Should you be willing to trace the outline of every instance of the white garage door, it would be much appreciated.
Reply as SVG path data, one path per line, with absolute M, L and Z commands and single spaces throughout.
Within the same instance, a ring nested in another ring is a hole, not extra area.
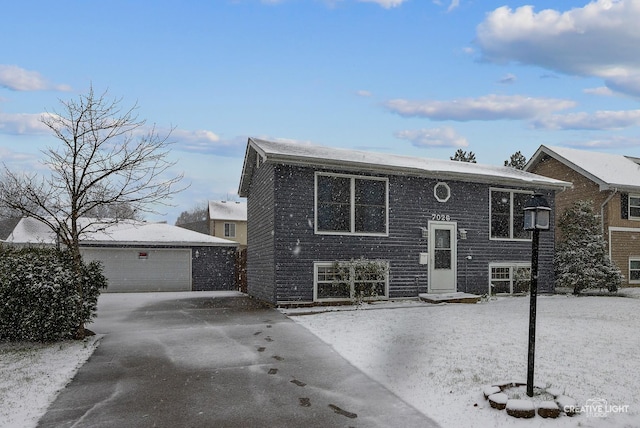
M 83 248 L 82 253 L 85 261 L 98 260 L 102 262 L 105 275 L 108 279 L 108 287 L 106 292 L 172 291 L 191 291 L 191 249 L 185 249 L 105 248 Z

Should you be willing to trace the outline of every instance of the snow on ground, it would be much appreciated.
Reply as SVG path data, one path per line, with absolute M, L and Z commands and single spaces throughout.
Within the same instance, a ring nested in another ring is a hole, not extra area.
M 34 427 L 61 390 L 69 383 L 79 369 L 88 359 L 98 345 L 101 336 L 97 335 L 82 341 L 67 341 L 50 344 L 28 343 L 0 343 L 0 428 L 25 428 Z M 184 298 L 185 293 L 163 292 L 165 293 L 117 293 L 100 295 L 98 314 L 100 316 L 100 308 L 109 308 L 112 315 L 125 314 L 138 307 L 160 301 Z M 199 292 L 198 296 L 223 296 L 240 295 L 236 292 Z M 103 323 L 108 328 L 108 319 Z
M 94 351 L 99 341 L 99 336 L 94 336 L 82 341 L 67 341 L 50 344 L 18 343 L 0 343 L 0 427 L 13 428 L 19 427 L 24 428 L 35 426 L 50 404 Z
M 556 387 L 582 405 L 588 404 L 588 400 L 603 399 L 609 405 L 628 406 L 628 413 L 610 413 L 603 417 L 581 415 L 550 420 L 537 416 L 532 420 L 517 419 L 490 407 L 482 394 L 483 387 L 501 381 L 527 381 L 529 297 L 503 297 L 476 304 L 450 304 L 430 305 L 413 302 L 364 305 L 362 310 L 348 310 L 344 308 L 325 308 L 312 315 L 303 315 L 305 309 L 285 311 L 298 323 L 306 327 L 356 366 L 422 412 L 446 427 L 611 427 L 640 427 L 640 421 L 640 300 L 616 297 L 580 297 L 557 295 L 538 297 L 537 312 L 535 384 Z
M 564 415 L 555 420 L 518 420 L 490 407 L 481 394 L 484 387 L 495 382 L 526 379 L 529 297 L 503 297 L 473 305 L 463 304 L 432 305 L 413 301 L 386 302 L 366 305 L 356 310 L 351 306 L 314 308 L 310 316 L 308 308 L 282 311 L 313 332 L 356 366 L 424 413 L 441 423 L 443 427 L 605 427 L 640 427 L 640 337 L 640 289 L 628 289 L 620 292 L 637 299 L 610 297 L 539 296 L 536 347 L 536 384 L 551 384 L 583 405 L 589 400 L 604 399 L 610 405 L 629 406 L 629 413 L 609 414 L 603 418 L 581 415 L 570 418 Z M 0 427 L 33 427 L 60 390 L 67 384 L 99 343 L 99 335 L 84 342 L 64 342 L 53 344 L 0 344 Z M 99 307 L 118 308 L 123 315 L 132 309 L 153 302 L 183 297 L 185 293 L 132 293 L 100 296 Z M 109 319 L 100 321 L 108 329 Z

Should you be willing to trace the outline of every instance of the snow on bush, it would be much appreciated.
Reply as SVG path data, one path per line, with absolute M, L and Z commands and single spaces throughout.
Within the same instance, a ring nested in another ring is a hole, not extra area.
M 79 327 L 90 321 L 95 317 L 100 289 L 106 287 L 107 282 L 98 263 L 83 264 L 80 273 L 74 273 L 73 260 L 68 252 L 51 249 L 32 248 L 16 249 L 0 247 L 0 341 L 33 341 L 46 342 L 72 338 L 77 334 Z
M 621 284 L 622 276 L 620 271 L 608 257 L 606 247 L 606 242 L 602 234 L 599 221 L 594 214 L 592 201 L 578 201 L 562 214 L 558 223 L 561 233 L 561 240 L 556 249 L 554 260 L 554 266 L 556 278 L 556 287 L 567 287 L 573 289 L 574 294 L 578 294 L 583 290 L 589 288 L 596 288 L 607 289 L 612 292 L 617 291 Z

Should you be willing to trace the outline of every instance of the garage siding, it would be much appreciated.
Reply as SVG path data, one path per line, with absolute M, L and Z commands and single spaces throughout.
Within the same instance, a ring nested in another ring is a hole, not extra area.
M 106 292 L 133 292 L 156 291 L 191 291 L 192 287 L 191 272 L 191 249 L 126 248 L 83 248 L 82 253 L 85 261 L 97 260 L 102 263 L 105 275 L 108 279 L 108 287 Z

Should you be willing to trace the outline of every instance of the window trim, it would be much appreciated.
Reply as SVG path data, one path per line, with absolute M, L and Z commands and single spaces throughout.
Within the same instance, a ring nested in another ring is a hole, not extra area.
M 313 283 L 313 302 L 342 302 L 354 300 L 355 281 L 353 279 L 353 270 L 350 274 L 349 287 L 350 285 L 350 295 L 345 298 L 318 298 L 318 267 L 332 267 L 337 261 L 315 261 L 313 264 L 313 274 L 314 278 Z M 385 285 L 384 284 L 385 291 L 383 296 L 370 297 L 364 299 L 365 301 L 388 300 L 389 290 L 390 264 L 388 260 L 372 259 L 368 261 L 384 264 L 386 265 L 386 273 L 384 281 Z M 338 260 L 338 262 L 346 262 L 343 260 Z
M 449 186 L 446 182 L 438 182 L 434 187 L 434 196 L 437 201 L 442 203 L 446 202 L 450 199 L 451 195 L 451 190 Z M 440 198 L 437 193 L 439 187 L 443 187 L 446 188 L 447 192 L 447 196 L 444 198 Z
M 640 262 L 640 256 L 629 256 L 628 263 L 628 283 L 631 284 L 640 284 L 640 279 L 636 280 L 632 280 L 631 274 L 632 268 L 631 270 L 631 263 L 632 261 L 636 261 Z M 633 269 L 635 271 L 640 271 L 640 269 Z
M 223 229 L 223 234 L 225 238 L 235 238 L 236 236 L 236 223 L 234 222 L 224 222 Z M 227 234 L 227 229 L 229 230 L 229 234 Z M 231 228 L 232 230 L 233 228 L 233 233 L 231 233 Z
M 494 263 L 489 263 L 488 274 L 489 281 L 488 285 L 489 295 L 494 295 L 492 292 L 492 270 L 495 268 L 509 268 L 509 295 L 514 294 L 513 288 L 514 284 L 515 269 L 522 268 L 528 268 L 531 275 L 531 262 L 496 262 Z M 499 294 L 505 294 L 504 292 Z
M 631 203 L 631 199 L 633 198 L 640 199 L 640 195 L 636 194 L 628 194 L 627 197 L 627 209 L 628 219 L 631 220 L 640 220 L 640 216 L 632 216 L 631 211 L 632 207 L 635 208 L 640 208 L 640 205 L 632 205 Z
M 514 238 L 514 210 L 513 197 L 515 193 L 534 195 L 533 191 L 519 189 L 491 187 L 489 189 L 489 214 L 488 218 L 489 224 L 489 239 L 495 241 L 504 241 L 527 242 L 531 241 L 531 232 L 528 238 Z M 510 195 L 510 212 L 509 237 L 493 237 L 492 222 L 492 191 L 501 192 L 508 192 Z
M 316 171 L 314 175 L 314 233 L 318 235 L 343 235 L 366 236 L 389 236 L 389 181 L 388 177 L 381 177 L 347 174 Z M 350 231 L 332 231 L 318 230 L 318 176 L 346 178 L 350 179 Z M 356 213 L 355 204 L 355 180 L 362 180 L 383 181 L 385 184 L 385 232 L 355 232 L 356 223 L 355 215 Z

